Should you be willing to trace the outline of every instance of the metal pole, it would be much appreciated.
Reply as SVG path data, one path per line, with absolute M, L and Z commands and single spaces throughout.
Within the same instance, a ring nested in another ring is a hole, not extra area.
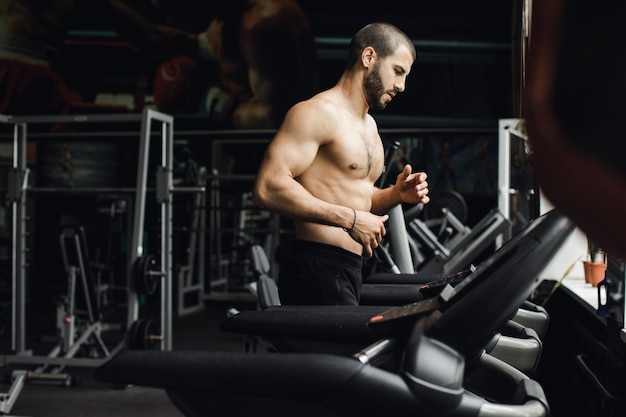
M 14 352 L 21 353 L 25 351 L 25 309 L 26 261 L 26 193 L 28 180 L 26 148 L 27 125 L 23 123 L 14 124 L 13 155 L 13 168 L 15 177 L 13 183 L 15 193 L 13 202 L 12 243 L 13 252 L 12 257 L 12 307 L 13 311 L 12 348 Z
M 149 154 L 149 144 L 151 128 L 151 119 L 145 109 L 142 116 L 140 135 L 135 196 L 134 215 L 130 246 L 129 257 L 127 268 L 127 284 L 130 289 L 128 302 L 127 323 L 126 323 L 128 329 L 137 319 L 138 315 L 139 304 L 134 281 L 134 273 L 135 265 L 139 257 L 143 256 L 143 235 L 145 211 L 147 173 Z
M 415 269 L 409 246 L 409 239 L 404 218 L 402 205 L 397 205 L 389 211 L 389 218 L 388 223 L 390 238 L 390 243 L 394 258 L 399 269 L 403 273 L 415 273 Z
M 166 123 L 164 122 L 162 126 L 162 164 L 165 170 L 166 192 L 162 197 L 161 206 L 161 229 L 162 233 L 161 240 L 161 255 L 164 274 L 164 280 L 161 293 L 162 305 L 161 328 L 163 338 L 162 343 L 162 349 L 167 350 L 172 350 L 172 301 L 173 297 L 172 278 L 173 271 L 172 266 L 172 231 L 173 227 L 172 223 L 173 173 L 173 122 Z

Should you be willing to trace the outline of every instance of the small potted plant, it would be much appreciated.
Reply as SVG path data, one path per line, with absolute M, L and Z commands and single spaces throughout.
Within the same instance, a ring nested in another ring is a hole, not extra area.
M 587 240 L 587 259 L 583 261 L 585 281 L 595 287 L 596 287 L 598 283 L 604 279 L 606 267 L 606 255 L 602 248 L 592 239 L 588 237 Z

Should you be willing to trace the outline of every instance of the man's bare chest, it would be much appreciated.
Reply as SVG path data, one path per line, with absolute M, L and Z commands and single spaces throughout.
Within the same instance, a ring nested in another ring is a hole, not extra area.
M 384 164 L 384 150 L 382 142 L 377 132 L 367 132 L 356 130 L 344 131 L 342 136 L 338 136 L 325 150 L 326 157 L 336 162 L 338 168 L 353 176 L 367 178 L 374 177 L 376 180 L 382 171 Z

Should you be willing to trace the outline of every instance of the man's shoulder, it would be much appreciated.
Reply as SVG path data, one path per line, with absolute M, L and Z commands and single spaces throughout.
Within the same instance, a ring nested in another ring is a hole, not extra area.
M 310 98 L 301 102 L 303 106 L 321 111 L 335 114 L 341 111 L 344 107 L 342 104 L 342 99 L 336 93 L 333 89 L 328 89 L 330 90 L 325 90 L 316 94 Z
M 285 125 L 290 129 L 296 129 L 309 132 L 306 134 L 311 137 L 324 138 L 324 141 L 335 133 L 338 127 L 342 124 L 345 117 L 343 117 L 344 109 L 335 101 L 332 98 L 320 93 L 306 100 L 298 102 L 289 111 L 285 120 Z

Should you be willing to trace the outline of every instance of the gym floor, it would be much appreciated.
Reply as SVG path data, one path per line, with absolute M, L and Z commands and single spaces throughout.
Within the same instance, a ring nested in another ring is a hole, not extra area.
M 145 387 L 127 387 L 123 388 L 97 382 L 93 377 L 93 368 L 85 367 L 65 367 L 63 372 L 70 374 L 75 382 L 72 386 L 66 387 L 57 383 L 27 382 L 18 396 L 13 406 L 8 412 L 8 416 L 39 417 L 122 417 L 126 416 L 141 417 L 178 417 L 182 415 L 170 401 L 164 391 Z M 207 303 L 203 310 L 173 319 L 172 336 L 173 350 L 241 351 L 243 341 L 240 335 L 222 333 L 219 329 L 219 325 L 226 317 L 228 309 L 235 308 L 242 309 L 255 306 L 247 303 L 232 305 L 226 302 L 217 302 L 213 304 Z M 42 315 L 46 312 L 40 312 L 29 319 L 36 323 L 28 329 L 37 329 L 27 333 L 27 348 L 30 348 L 29 341 L 41 343 L 49 329 L 41 324 L 49 321 Z M 10 387 L 10 376 L 13 370 L 31 370 L 20 364 L 7 364 L 2 370 L 3 378 L 0 390 L 2 394 L 7 394 Z M 10 335 L 3 334 L 1 354 L 7 354 L 10 344 Z

